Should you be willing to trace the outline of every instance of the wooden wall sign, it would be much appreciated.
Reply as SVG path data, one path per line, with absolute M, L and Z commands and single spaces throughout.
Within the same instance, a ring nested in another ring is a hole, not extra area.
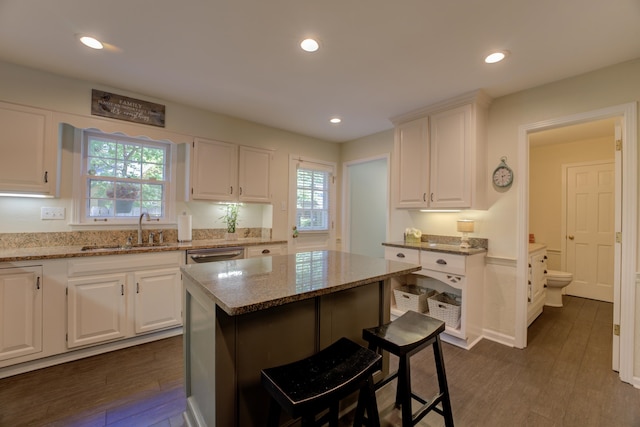
M 165 106 L 149 102 L 107 92 L 92 89 L 91 114 L 106 117 L 155 126 L 165 127 Z

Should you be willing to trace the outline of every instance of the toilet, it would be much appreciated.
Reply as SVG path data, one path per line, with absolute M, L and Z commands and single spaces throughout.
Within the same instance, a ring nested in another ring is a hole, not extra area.
M 563 307 L 562 294 L 563 288 L 570 284 L 573 279 L 572 273 L 568 272 L 553 270 L 547 270 L 546 275 L 546 296 L 545 305 L 553 307 Z

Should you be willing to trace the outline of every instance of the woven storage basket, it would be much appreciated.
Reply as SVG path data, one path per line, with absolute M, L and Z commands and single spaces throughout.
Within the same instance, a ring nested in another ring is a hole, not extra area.
M 439 293 L 428 298 L 429 315 L 437 319 L 444 321 L 446 325 L 457 330 L 460 324 L 460 303 L 446 293 Z
M 425 312 L 428 308 L 427 299 L 431 296 L 436 294 L 436 291 L 412 285 L 407 285 L 394 289 L 394 293 L 397 309 L 403 311 L 411 310 L 419 312 Z

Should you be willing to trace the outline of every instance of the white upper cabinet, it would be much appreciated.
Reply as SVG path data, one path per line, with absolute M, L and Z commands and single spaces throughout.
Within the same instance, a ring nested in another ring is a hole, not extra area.
M 395 131 L 394 164 L 397 172 L 394 186 L 395 190 L 395 206 L 401 208 L 423 208 L 428 207 L 429 181 L 429 119 L 425 117 L 396 125 Z
M 396 127 L 395 151 L 396 167 L 394 174 L 397 178 L 395 204 L 397 208 L 465 209 L 486 209 L 485 198 L 487 181 L 486 132 L 487 111 L 491 99 L 482 92 L 477 91 L 392 119 Z M 428 127 L 426 137 L 418 129 L 418 123 Z M 423 200 L 417 199 L 421 196 L 419 188 L 425 193 Z M 413 147 L 411 154 L 406 147 Z M 427 152 L 420 152 L 418 146 Z
M 269 203 L 271 199 L 271 191 L 270 184 L 272 151 L 263 149 L 241 146 L 225 142 L 201 139 L 196 139 L 193 144 L 192 159 L 191 181 L 192 185 L 191 198 L 195 200 L 205 200 L 238 202 L 256 202 Z
M 7 154 L 0 157 L 0 192 L 27 193 L 56 196 L 57 180 L 58 148 L 57 134 L 51 111 L 0 102 L 0 145 Z
M 237 183 L 237 154 L 238 150 L 235 144 L 211 140 L 195 139 L 193 147 L 193 157 L 191 174 L 192 186 L 192 199 L 224 201 L 233 201 L 237 199 L 238 188 Z
M 430 177 L 431 181 L 430 192 L 430 208 L 471 207 L 471 165 L 473 158 L 471 139 L 471 105 L 466 105 L 461 107 L 435 114 L 430 117 L 431 121 L 430 133 L 431 143 Z
M 239 196 L 239 201 L 248 202 L 255 202 L 270 203 L 272 199 L 271 194 L 271 163 L 273 152 L 269 150 L 243 146 L 239 146 Z

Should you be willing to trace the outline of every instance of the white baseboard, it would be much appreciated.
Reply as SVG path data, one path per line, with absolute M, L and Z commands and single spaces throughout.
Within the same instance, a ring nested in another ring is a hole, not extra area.
M 68 352 L 14 365 L 11 365 L 0 369 L 0 379 L 68 362 L 104 353 L 150 342 L 183 334 L 183 328 L 179 327 L 160 331 L 126 339 L 95 346 L 74 350 Z
M 504 334 L 493 330 L 483 329 L 483 337 L 489 340 L 511 347 L 515 347 L 515 337 Z

